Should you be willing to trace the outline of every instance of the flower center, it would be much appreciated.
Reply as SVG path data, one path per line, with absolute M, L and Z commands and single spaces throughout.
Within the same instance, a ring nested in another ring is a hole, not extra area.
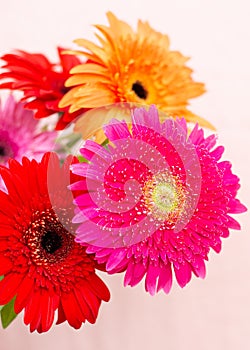
M 184 205 L 185 197 L 185 191 L 183 186 L 178 179 L 168 172 L 164 172 L 155 175 L 145 183 L 143 188 L 144 202 L 149 213 L 156 219 L 162 221 L 168 221 L 168 223 L 174 224 L 180 215 L 182 211 Z
M 34 263 L 38 265 L 44 265 L 48 264 L 57 263 L 63 260 L 67 257 L 73 246 L 74 240 L 74 236 L 70 232 L 69 233 L 61 223 L 56 215 L 53 210 L 48 209 L 40 213 L 39 211 L 34 213 L 30 224 L 24 235 L 25 242 L 30 252 L 30 255 Z
M 5 155 L 5 148 L 2 146 L 0 146 L 0 157 L 4 157 Z
M 53 231 L 48 231 L 42 236 L 41 241 L 41 245 L 43 249 L 45 249 L 46 252 L 52 254 L 62 246 L 62 237 L 55 232 Z
M 11 145 L 5 144 L 0 144 L 0 164 L 3 163 L 5 163 L 8 159 L 13 157 L 13 152 L 10 146 Z
M 152 189 L 152 193 L 151 197 L 154 204 L 164 213 L 168 213 L 172 211 L 177 207 L 178 203 L 178 196 L 175 188 L 171 184 L 162 182 L 164 183 L 162 183 L 156 184 L 153 190 Z
M 17 151 L 17 146 L 10 137 L 8 132 L 6 130 L 2 130 L 0 127 L 0 165 L 1 163 L 4 164 L 10 158 L 15 158 Z
M 148 94 L 147 90 L 143 87 L 142 83 L 138 81 L 137 81 L 132 85 L 132 89 L 139 98 L 146 100 L 146 99 L 148 95 Z

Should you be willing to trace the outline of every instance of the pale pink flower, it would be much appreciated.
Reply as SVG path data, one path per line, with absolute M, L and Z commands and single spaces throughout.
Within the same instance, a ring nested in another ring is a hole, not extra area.
M 2 107 L 0 99 L 0 164 L 7 165 L 8 159 L 13 158 L 20 161 L 24 155 L 29 158 L 33 158 L 40 161 L 44 153 L 55 149 L 55 139 L 58 133 L 49 131 L 42 131 L 39 127 L 39 121 L 33 118 L 34 112 L 24 109 L 24 105 L 22 102 L 16 101 L 12 95 L 9 95 Z M 0 186 L 4 185 L 0 178 Z

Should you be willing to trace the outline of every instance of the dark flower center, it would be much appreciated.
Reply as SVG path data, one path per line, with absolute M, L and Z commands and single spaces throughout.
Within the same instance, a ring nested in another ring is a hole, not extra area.
M 3 163 L 4 163 L 10 158 L 15 158 L 15 157 L 18 152 L 18 147 L 14 140 L 11 139 L 8 132 L 6 130 L 2 130 L 0 124 L 0 164 Z
M 143 87 L 142 83 L 138 81 L 137 81 L 132 85 L 132 89 L 138 97 L 142 99 L 146 99 L 148 95 L 148 94 L 147 90 Z
M 24 234 L 25 245 L 29 248 L 31 257 L 34 263 L 38 265 L 45 265 L 58 263 L 66 258 L 72 249 L 74 244 L 74 236 L 66 229 L 58 218 L 53 209 L 47 209 L 43 211 L 35 211 L 32 215 L 30 224 Z M 69 230 L 73 232 L 75 229 L 68 226 Z M 64 219 L 63 214 L 61 219 Z
M 53 231 L 48 231 L 42 236 L 41 241 L 41 245 L 44 250 L 48 253 L 52 254 L 62 246 L 62 237 L 55 232 Z
M 6 155 L 5 148 L 2 146 L 0 146 L 0 157 L 4 157 Z

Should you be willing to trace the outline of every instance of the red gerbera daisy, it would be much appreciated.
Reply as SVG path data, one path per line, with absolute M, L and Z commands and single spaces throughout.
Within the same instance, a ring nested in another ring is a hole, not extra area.
M 77 330 L 86 320 L 94 324 L 102 300 L 108 301 L 110 297 L 107 287 L 95 273 L 96 264 L 92 255 L 88 255 L 83 247 L 74 241 L 74 225 L 70 224 L 73 213 L 71 193 L 66 187 L 75 176 L 69 172 L 69 167 L 73 157 L 68 157 L 61 169 L 57 155 L 48 152 L 40 163 L 23 158 L 22 165 L 13 159 L 9 161 L 9 168 L 1 166 L 0 171 L 9 193 L 0 192 L 0 275 L 4 275 L 4 279 L 0 283 L 0 305 L 4 305 L 15 297 L 14 310 L 19 314 L 24 308 L 24 323 L 30 326 L 31 332 L 35 330 L 42 332 L 48 331 L 53 323 L 55 311 L 58 310 L 58 324 L 66 321 Z
M 60 62 L 56 64 L 51 63 L 43 54 L 33 53 L 29 53 L 24 51 L 18 50 L 14 53 L 2 56 L 1 59 L 6 62 L 2 67 L 8 70 L 0 74 L 0 79 L 7 79 L 7 82 L 2 83 L 0 86 L 1 89 L 22 90 L 24 94 L 22 100 L 28 103 L 24 106 L 28 109 L 36 110 L 35 117 L 38 118 L 43 118 L 59 112 L 61 115 L 58 121 L 56 128 L 58 130 L 62 129 L 78 116 L 84 110 L 81 110 L 76 113 L 69 113 L 67 108 L 59 108 L 58 104 L 61 99 L 68 90 L 63 85 L 70 75 L 69 72 L 74 66 L 79 64 L 80 60 L 73 55 L 63 55 L 64 48 L 58 48 L 58 53 Z

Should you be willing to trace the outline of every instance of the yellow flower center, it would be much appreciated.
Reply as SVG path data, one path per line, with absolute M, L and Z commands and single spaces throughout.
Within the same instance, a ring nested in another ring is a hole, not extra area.
M 157 208 L 162 211 L 163 214 L 171 212 L 175 209 L 178 204 L 178 198 L 177 193 L 175 188 L 168 183 L 160 183 L 155 186 L 155 187 L 152 192 L 152 199 Z
M 165 172 L 154 175 L 150 180 L 148 180 L 145 184 L 143 188 L 144 201 L 147 209 L 152 216 L 156 219 L 162 221 L 168 221 L 168 223 L 173 223 L 177 220 L 181 213 L 184 205 L 185 195 L 185 191 L 183 186 L 173 175 L 168 172 Z

